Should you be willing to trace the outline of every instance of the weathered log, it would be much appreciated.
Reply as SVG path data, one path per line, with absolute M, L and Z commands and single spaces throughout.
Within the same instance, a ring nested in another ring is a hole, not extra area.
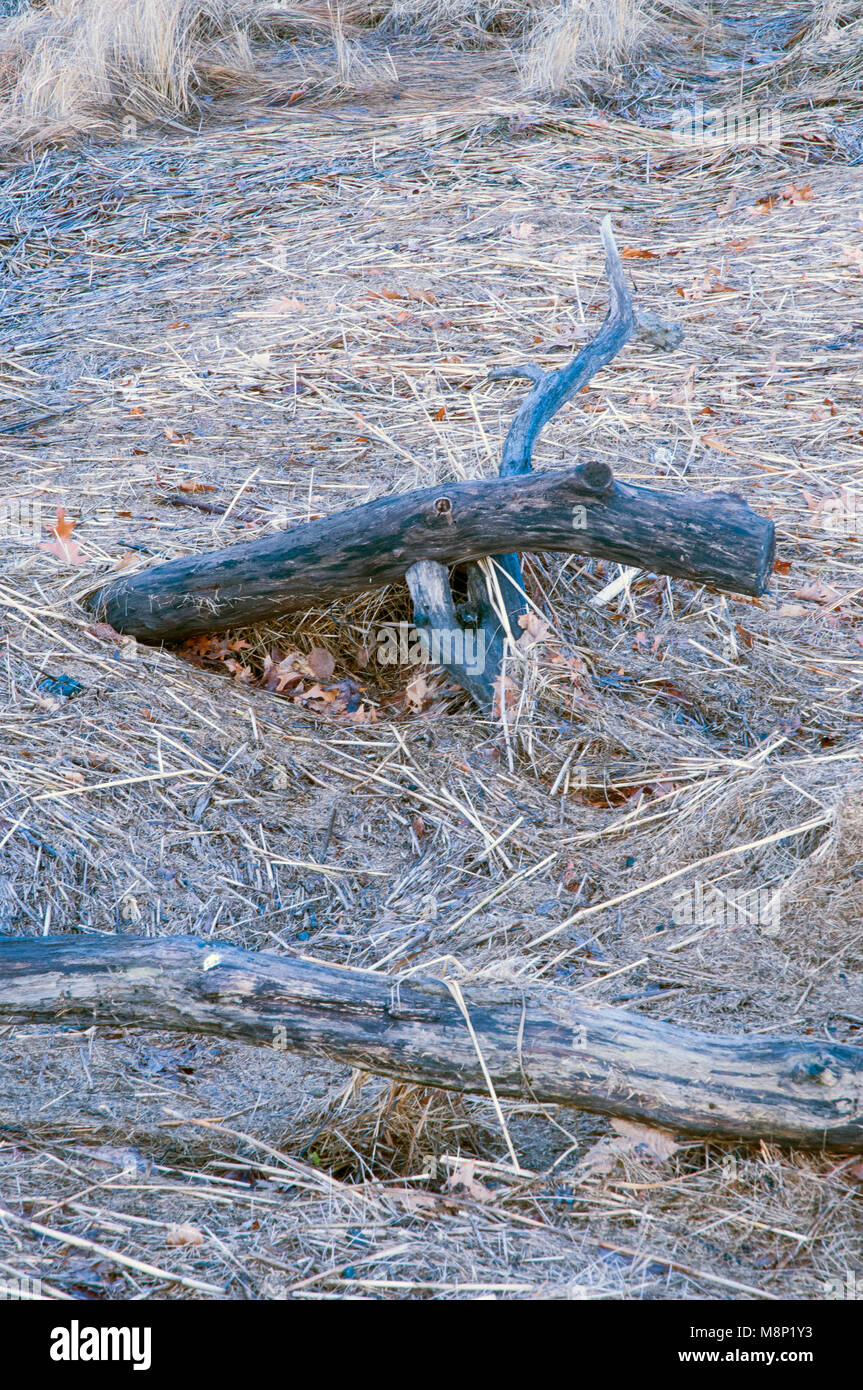
M 174 641 L 193 634 L 213 632 L 313 606 L 402 579 L 412 564 L 422 558 L 452 565 L 490 555 L 527 550 L 578 552 L 747 594 L 760 595 L 769 581 L 774 555 L 774 526 L 732 493 L 669 493 L 614 482 L 609 467 L 598 462 L 555 472 L 451 483 L 384 498 L 262 539 L 165 563 L 109 584 L 90 597 L 88 607 L 119 630 L 149 641 Z
M 297 957 L 247 952 L 236 946 L 187 938 L 50 938 L 0 940 L 0 1023 L 81 1023 L 213 1034 L 255 1044 L 320 1055 L 375 1073 L 461 1092 L 489 1093 L 479 1051 L 497 1096 L 522 1097 L 655 1124 L 683 1134 L 730 1140 L 764 1140 L 810 1148 L 863 1152 L 863 1049 L 828 1040 L 789 1036 L 700 1034 L 628 1011 L 592 1005 L 562 989 L 467 985 L 461 990 L 436 979 L 399 979 Z

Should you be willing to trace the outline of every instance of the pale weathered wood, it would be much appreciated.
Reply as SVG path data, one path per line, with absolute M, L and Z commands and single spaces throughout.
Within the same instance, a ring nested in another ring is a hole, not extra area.
M 299 957 L 247 952 L 235 946 L 186 938 L 49 938 L 0 940 L 0 1023 L 100 1023 L 126 1027 L 207 1033 L 314 1054 L 399 1079 L 466 1092 L 486 1093 L 486 1082 L 459 1003 L 443 981 L 413 978 L 403 981 L 373 972 L 342 968 Z M 828 1040 L 775 1035 L 737 1036 L 700 1034 L 632 1012 L 592 1005 L 562 989 L 462 986 L 477 1041 L 497 1093 L 639 1120 L 700 1137 L 773 1142 L 863 1152 L 863 1049 Z

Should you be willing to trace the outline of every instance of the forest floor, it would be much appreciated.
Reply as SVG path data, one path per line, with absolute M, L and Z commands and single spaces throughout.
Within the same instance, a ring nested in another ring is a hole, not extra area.
M 859 124 L 835 111 L 786 112 L 779 144 L 685 144 L 669 128 L 681 88 L 621 111 L 521 99 L 502 53 L 460 53 L 392 41 L 392 81 L 360 95 L 291 102 L 291 62 L 273 59 L 273 92 L 214 100 L 204 118 L 7 159 L 1 195 L 5 266 L 0 337 L 3 691 L 0 932 L 186 934 L 384 971 L 545 981 L 708 1032 L 793 1033 L 863 1043 L 863 433 L 860 380 L 863 243 Z M 520 1167 L 514 1174 L 492 1103 L 352 1073 L 341 1065 L 205 1039 L 62 1027 L 4 1029 L 0 1064 L 0 1279 L 31 1276 L 49 1297 L 330 1298 L 345 1297 L 808 1298 L 860 1267 L 862 1165 L 844 1157 L 680 1140 L 649 1146 L 593 1115 L 524 1102 L 502 1106 Z M 610 211 L 638 306 L 680 324 L 686 336 L 674 352 L 633 341 L 543 433 L 535 468 L 604 458 L 622 480 L 677 490 L 732 489 L 776 522 L 779 560 L 769 594 L 753 600 L 643 573 L 595 607 L 619 567 L 571 555 L 527 558 L 528 593 L 544 616 L 521 673 L 526 695 L 514 728 L 482 716 L 441 674 L 377 661 L 384 625 L 411 618 L 402 587 L 177 650 L 155 650 L 95 628 L 80 599 L 106 578 L 438 480 L 493 474 L 523 384 L 486 383 L 491 366 L 564 363 L 601 321 L 606 299 L 597 224 Z M 272 669 L 290 658 L 304 677 L 275 692 Z M 716 81 L 741 58 L 718 47 Z

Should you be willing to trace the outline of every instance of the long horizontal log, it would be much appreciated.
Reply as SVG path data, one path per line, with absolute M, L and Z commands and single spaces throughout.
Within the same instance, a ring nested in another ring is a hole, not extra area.
M 0 939 L 0 1023 L 86 1023 L 209 1034 L 326 1057 L 374 1073 L 461 1092 L 488 1093 L 478 1048 L 497 1094 L 565 1105 L 654 1124 L 697 1137 L 784 1143 L 811 1148 L 863 1152 L 863 1050 L 828 1040 L 796 1037 L 700 1034 L 624 1010 L 595 1006 L 561 989 L 464 986 L 463 993 L 435 979 L 398 979 L 301 958 L 251 953 L 234 946 L 185 938 L 98 938 Z M 476 1042 L 466 1025 L 465 1005 Z
M 452 565 L 491 555 L 530 550 L 578 552 L 755 596 L 766 588 L 774 558 L 774 526 L 732 493 L 676 494 L 617 483 L 606 465 L 599 463 L 554 472 L 443 484 L 382 499 L 262 539 L 165 563 L 112 583 L 90 597 L 88 606 L 118 630 L 153 642 L 240 626 L 398 581 L 417 560 L 433 560 Z

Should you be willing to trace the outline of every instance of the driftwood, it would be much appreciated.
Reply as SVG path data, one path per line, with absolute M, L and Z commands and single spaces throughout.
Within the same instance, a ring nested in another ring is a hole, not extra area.
M 543 425 L 625 344 L 633 329 L 633 309 L 608 218 L 602 227 L 610 292 L 609 313 L 597 334 L 565 368 L 547 374 L 533 365 L 490 374 L 527 376 L 534 384 L 509 427 L 498 479 L 448 483 L 379 500 L 258 540 L 170 562 L 111 583 L 89 598 L 90 609 L 117 629 L 150 641 L 167 641 L 249 624 L 407 578 L 414 599 L 417 630 L 432 628 L 445 616 L 448 633 L 483 632 L 484 671 L 465 681 L 465 664 L 457 659 L 442 662 L 482 706 L 490 707 L 508 642 L 519 637 L 518 618 L 525 606 L 519 551 L 540 550 L 581 553 L 754 596 L 764 592 L 774 564 L 774 527 L 735 495 L 670 493 L 616 483 L 607 464 L 597 463 L 538 474 L 530 473 L 533 447 Z M 467 602 L 454 604 L 447 566 L 466 566 Z M 488 557 L 494 562 L 485 571 L 477 562 Z
M 702 1035 L 628 1011 L 592 1005 L 558 989 L 448 985 L 436 979 L 399 979 L 297 957 L 247 952 L 235 946 L 186 938 L 49 938 L 0 940 L 0 1023 L 93 1024 L 214 1034 L 258 1045 L 314 1054 L 397 1079 L 476 1094 L 528 1098 L 659 1125 L 682 1134 L 729 1140 L 764 1140 L 810 1148 L 863 1152 L 863 1049 L 827 1040 L 795 1037 Z

